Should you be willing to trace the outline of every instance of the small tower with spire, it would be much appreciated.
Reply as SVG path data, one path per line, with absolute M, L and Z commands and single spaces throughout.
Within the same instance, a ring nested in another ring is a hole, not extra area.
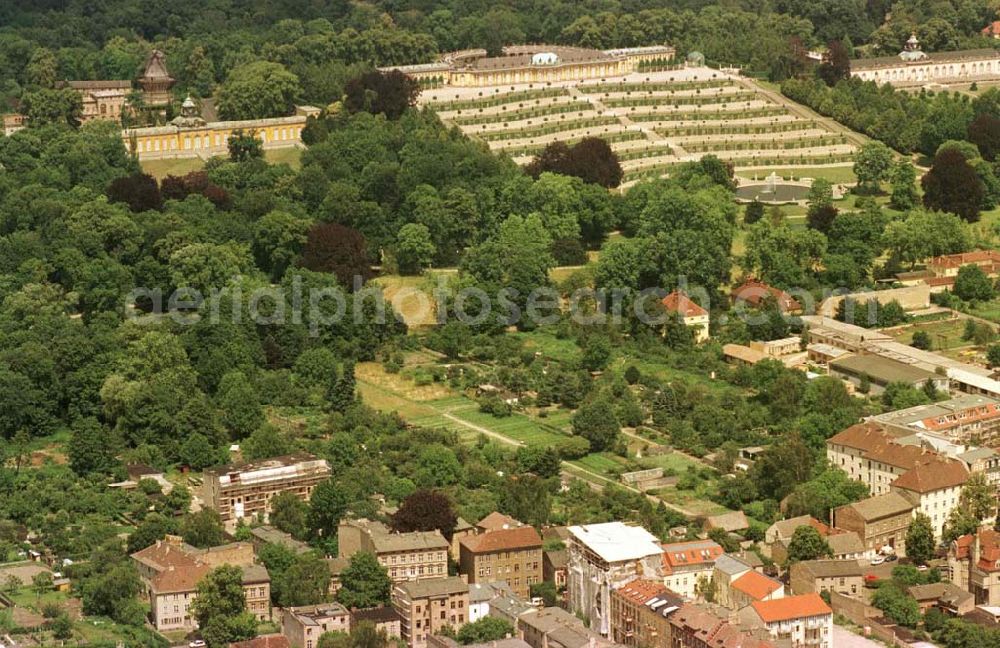
M 143 73 L 138 80 L 143 92 L 143 100 L 147 106 L 158 108 L 166 107 L 171 102 L 170 90 L 175 82 L 168 72 L 165 62 L 165 54 L 159 50 L 153 50 L 148 57 L 144 66 Z
M 915 33 L 911 33 L 910 37 L 906 42 L 904 49 L 899 55 L 900 58 L 905 61 L 917 61 L 926 58 L 926 54 L 920 49 L 920 42 Z
M 182 128 L 196 128 L 205 126 L 206 122 L 201 116 L 197 103 L 193 99 L 189 94 L 181 105 L 180 115 L 172 120 L 171 123 Z

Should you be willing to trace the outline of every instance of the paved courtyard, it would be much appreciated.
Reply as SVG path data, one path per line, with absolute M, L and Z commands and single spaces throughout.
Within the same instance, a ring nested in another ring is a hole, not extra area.
M 853 633 L 841 626 L 833 625 L 832 644 L 835 648 L 885 648 L 884 644 L 872 640 Z

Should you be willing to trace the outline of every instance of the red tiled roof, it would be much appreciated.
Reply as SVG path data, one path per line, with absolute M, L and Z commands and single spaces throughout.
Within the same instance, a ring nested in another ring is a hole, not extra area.
M 924 280 L 927 285 L 932 287 L 941 286 L 949 286 L 954 285 L 956 277 L 950 276 L 952 277 L 935 277 L 929 278 Z
M 781 583 L 770 578 L 756 571 L 751 570 L 746 573 L 734 581 L 730 586 L 746 594 L 754 600 L 761 601 L 782 587 Z
M 892 482 L 891 486 L 904 489 L 918 493 L 926 493 L 947 488 L 957 487 L 962 485 L 968 480 L 969 473 L 964 463 L 960 461 L 938 457 L 928 457 L 918 462 L 914 467 Z
M 698 304 L 691 300 L 687 293 L 678 289 L 667 295 L 661 302 L 667 311 L 675 312 L 679 313 L 682 317 L 702 317 L 708 315 L 708 312 Z
M 495 511 L 482 518 L 475 526 L 490 531 L 507 528 L 523 527 L 523 523 L 507 515 Z
M 537 548 L 542 547 L 542 538 L 532 526 L 523 526 L 514 528 L 500 529 L 465 538 L 460 541 L 461 545 L 474 553 L 488 553 L 493 552 Z
M 669 591 L 663 584 L 653 581 L 638 578 L 620 587 L 615 590 L 621 597 L 637 605 L 641 605 L 663 593 Z
M 755 307 L 761 306 L 769 295 L 777 301 L 779 309 L 783 311 L 790 311 L 801 310 L 801 304 L 785 291 L 756 280 L 750 279 L 732 291 L 731 298 L 735 301 L 743 301 Z
M 877 424 L 865 422 L 856 424 L 849 427 L 828 439 L 827 444 L 847 446 L 864 452 L 865 456 L 869 459 L 907 470 L 911 470 L 921 461 L 937 455 L 933 452 L 916 446 L 901 445 L 894 442 L 894 437 Z
M 994 21 L 985 27 L 981 30 L 981 34 L 985 35 L 989 35 L 1000 34 L 1000 21 Z
M 929 268 L 931 266 L 952 268 L 959 267 L 970 264 L 979 264 L 1000 263 L 1000 252 L 993 250 L 978 250 L 974 251 L 949 255 L 944 255 L 931 258 L 926 264 Z
M 808 594 L 781 598 L 770 601 L 753 601 L 751 605 L 759 617 L 766 623 L 770 623 L 808 617 L 827 615 L 832 613 L 830 608 L 816 592 Z
M 733 626 L 725 619 L 719 617 L 704 609 L 692 604 L 683 604 L 680 609 L 669 617 L 670 624 L 677 635 L 690 634 L 702 645 L 707 645 L 716 648 L 774 648 L 775 644 L 768 640 L 756 637 Z
M 922 419 L 921 424 L 928 429 L 933 431 L 955 427 L 961 425 L 967 425 L 976 422 L 995 419 L 1000 417 L 1000 405 L 993 403 L 988 403 L 961 410 L 956 413 Z
M 1000 533 L 992 529 L 983 529 L 978 532 L 980 551 L 979 559 L 977 566 L 982 570 L 988 572 L 1000 571 Z M 950 552 L 959 560 L 965 560 L 970 558 L 975 537 L 973 534 L 967 534 L 956 539 L 953 543 Z
M 724 553 L 723 547 L 711 540 L 699 540 L 695 541 L 667 544 L 661 545 L 664 551 L 663 558 L 664 566 L 671 570 L 690 565 L 699 565 L 707 563 L 712 563 Z

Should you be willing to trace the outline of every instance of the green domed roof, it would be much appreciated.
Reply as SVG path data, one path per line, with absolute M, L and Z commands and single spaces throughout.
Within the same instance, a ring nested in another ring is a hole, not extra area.
M 704 63 L 705 59 L 704 54 L 698 51 L 691 51 L 687 56 L 687 61 L 694 63 Z

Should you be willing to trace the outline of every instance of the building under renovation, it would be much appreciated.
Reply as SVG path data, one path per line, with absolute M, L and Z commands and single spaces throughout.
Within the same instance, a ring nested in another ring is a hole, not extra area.
M 571 611 L 581 612 L 589 618 L 591 628 L 607 636 L 610 630 L 611 614 L 611 592 L 637 578 L 662 579 L 663 550 L 655 537 L 643 528 L 618 522 L 569 527 L 568 590 Z
M 248 463 L 231 464 L 204 470 L 204 499 L 206 506 L 216 509 L 227 528 L 233 529 L 239 519 L 256 517 L 265 522 L 271 509 L 270 500 L 279 493 L 290 492 L 304 501 L 308 501 L 315 486 L 329 477 L 330 467 L 326 461 L 305 452 Z

